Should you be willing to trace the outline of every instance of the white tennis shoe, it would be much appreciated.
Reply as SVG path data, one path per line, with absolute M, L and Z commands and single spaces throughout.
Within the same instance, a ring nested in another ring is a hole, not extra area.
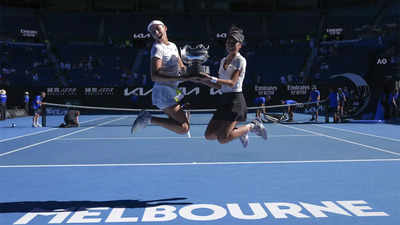
M 131 133 L 134 134 L 140 129 L 142 129 L 146 127 L 146 126 L 150 124 L 151 116 L 151 115 L 148 111 L 142 110 L 138 115 L 131 128 Z
M 256 119 L 251 122 L 252 124 L 253 122 L 254 126 L 251 130 L 251 132 L 255 133 L 256 135 L 261 137 L 265 140 L 267 140 L 268 136 L 267 135 L 267 131 L 262 122 L 260 119 Z
M 239 137 L 240 140 L 244 148 L 247 148 L 249 141 L 249 137 L 247 132 L 246 134 Z

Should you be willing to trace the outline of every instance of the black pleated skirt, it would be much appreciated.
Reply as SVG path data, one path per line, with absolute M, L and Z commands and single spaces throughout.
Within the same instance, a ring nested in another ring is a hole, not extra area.
M 219 96 L 217 110 L 214 114 L 213 117 L 214 120 L 233 121 L 246 121 L 247 117 L 247 104 L 242 92 L 232 92 L 230 93 L 224 93 L 223 95 Z

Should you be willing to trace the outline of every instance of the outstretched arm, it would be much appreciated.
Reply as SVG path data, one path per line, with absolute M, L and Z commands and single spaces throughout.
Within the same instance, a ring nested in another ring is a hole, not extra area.
M 232 75 L 231 79 L 222 79 L 211 76 L 208 74 L 204 73 L 200 73 L 200 78 L 199 78 L 201 82 L 202 83 L 210 87 L 220 89 L 222 85 L 225 85 L 230 87 L 234 87 L 238 81 L 241 70 L 235 70 Z
M 211 76 L 206 73 L 202 73 L 201 71 L 200 76 L 194 81 L 200 83 L 212 88 L 220 89 L 221 87 L 221 85 L 216 82 L 218 82 L 218 78 Z

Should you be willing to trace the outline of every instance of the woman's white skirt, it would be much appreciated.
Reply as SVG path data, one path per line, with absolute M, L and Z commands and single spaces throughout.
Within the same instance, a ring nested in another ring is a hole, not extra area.
M 160 109 L 164 109 L 178 104 L 179 102 L 183 97 L 183 95 L 178 88 L 171 87 L 166 85 L 161 85 L 155 84 L 152 90 L 152 104 L 156 106 Z

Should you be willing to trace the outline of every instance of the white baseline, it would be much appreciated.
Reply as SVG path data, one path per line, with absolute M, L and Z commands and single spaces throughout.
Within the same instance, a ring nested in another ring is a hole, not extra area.
M 17 139 L 25 137 L 34 135 L 48 132 L 54 130 L 59 129 L 61 128 L 50 128 L 50 129 L 39 131 L 31 133 L 26 134 L 24 135 L 13 137 L 0 140 L 0 143 L 8 141 Z M 98 120 L 106 118 L 107 117 L 100 117 L 102 118 L 98 118 L 82 122 L 80 123 L 82 124 Z
M 362 132 L 346 129 L 334 127 L 318 125 L 313 124 L 313 126 L 317 126 L 319 127 L 331 129 L 338 130 L 350 133 L 358 134 L 368 136 L 382 139 L 387 140 L 398 142 L 400 142 L 400 139 L 392 138 L 381 136 L 376 135 Z
M 113 164 L 59 164 L 47 164 L 39 165 L 41 164 L 33 165 L 4 165 L 0 166 L 0 168 L 38 168 L 71 167 L 127 167 L 150 166 L 188 166 L 211 165 L 235 165 L 268 164 L 299 164 L 322 163 L 353 163 L 376 162 L 400 162 L 400 158 L 389 158 L 387 159 L 363 159 L 341 160 L 321 160 L 289 161 L 260 161 L 226 162 L 187 162 L 155 163 L 135 163 Z
M 118 118 L 113 120 L 101 123 L 95 126 L 86 128 L 72 132 L 49 139 L 33 144 L 18 148 L 4 153 L 0 154 L 0 157 L 13 153 L 20 151 L 36 146 L 52 141 L 65 137 L 78 133 L 92 129 L 98 126 L 104 125 L 112 122 L 120 120 L 126 118 L 124 117 L 120 118 Z
M 98 137 L 78 138 L 67 138 L 57 139 L 60 141 L 66 141 L 64 140 L 73 141 L 86 141 L 94 140 L 92 141 L 103 140 L 152 140 L 173 139 L 186 139 L 190 140 L 191 138 L 194 139 L 204 139 L 204 137 L 202 136 L 193 136 L 189 138 L 185 136 L 175 136 L 165 137 L 158 136 L 160 137 Z M 303 134 L 293 134 L 291 135 L 269 135 L 268 138 L 297 137 L 320 137 L 319 135 Z M 255 138 L 259 138 L 259 136 L 250 136 L 248 137 Z
M 370 149 L 382 152 L 388 153 L 393 155 L 400 156 L 400 153 L 395 152 L 385 149 L 377 147 L 364 144 L 352 141 L 345 139 L 332 136 L 316 132 L 300 128 L 288 126 L 287 125 L 279 124 L 279 125 L 292 129 L 303 131 L 307 133 L 309 133 L 321 136 L 339 141 L 356 145 L 364 147 Z

